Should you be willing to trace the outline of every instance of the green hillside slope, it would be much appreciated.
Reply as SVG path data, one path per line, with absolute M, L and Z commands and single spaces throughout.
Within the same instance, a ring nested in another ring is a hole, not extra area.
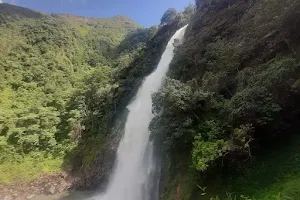
M 113 113 L 107 113 L 111 108 L 110 100 L 113 90 L 118 86 L 113 77 L 120 53 L 117 50 L 118 46 L 125 37 L 141 27 L 127 17 L 119 16 L 111 18 L 93 19 L 69 15 L 47 15 L 28 9 L 6 4 L 0 4 L 0 96 L 0 183 L 8 183 L 33 179 L 42 173 L 56 171 L 61 169 L 64 157 L 76 147 L 83 133 L 95 131 L 104 135 L 107 131 L 108 121 Z M 102 96 L 102 104 L 107 107 L 101 108 L 99 123 L 87 122 L 92 115 L 96 115 L 94 110 L 90 111 L 89 102 L 94 101 L 97 96 Z M 143 38 L 144 43 L 148 38 Z

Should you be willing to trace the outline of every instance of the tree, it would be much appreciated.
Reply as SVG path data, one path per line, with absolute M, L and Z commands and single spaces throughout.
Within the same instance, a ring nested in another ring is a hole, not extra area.
M 164 24 L 169 22 L 174 19 L 177 15 L 177 13 L 178 13 L 176 9 L 172 8 L 169 8 L 164 14 L 161 19 L 161 24 Z

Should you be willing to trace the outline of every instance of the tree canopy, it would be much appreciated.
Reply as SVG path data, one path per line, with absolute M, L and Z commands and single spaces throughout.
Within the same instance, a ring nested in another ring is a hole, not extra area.
M 60 164 L 64 158 L 81 140 L 84 135 L 103 134 L 108 134 L 108 123 L 111 119 L 114 91 L 118 86 L 117 80 L 114 79 L 119 55 L 124 51 L 131 52 L 129 44 L 120 51 L 116 51 L 122 40 L 126 38 L 128 34 L 133 34 L 140 26 L 126 17 L 120 16 L 102 19 L 92 19 L 70 15 L 47 15 L 28 9 L 6 4 L 0 4 L 0 17 L 1 21 L 0 34 L 0 127 L 0 183 L 6 183 L 20 179 L 32 178 L 45 170 L 52 159 Z M 12 165 L 18 165 L 18 163 L 28 163 L 25 171 L 7 170 Z M 45 163 L 44 169 L 37 169 L 33 167 L 36 162 Z M 59 168 L 61 164 L 48 166 L 50 171 Z M 137 41 L 144 42 L 148 39 L 147 35 Z M 27 169 L 28 173 L 24 173 Z

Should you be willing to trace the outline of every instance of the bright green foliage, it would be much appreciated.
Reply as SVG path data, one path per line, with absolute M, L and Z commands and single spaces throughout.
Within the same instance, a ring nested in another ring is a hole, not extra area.
M 194 164 L 198 170 L 204 171 L 205 170 L 209 167 L 209 163 L 224 155 L 230 148 L 228 143 L 223 140 L 219 140 L 212 142 L 204 142 L 200 136 L 195 138 L 193 153 L 192 155 L 193 157 Z
M 21 183 L 32 180 L 39 177 L 40 174 L 45 173 L 53 173 L 61 171 L 62 165 L 63 165 L 63 161 L 61 158 L 57 158 L 51 157 L 46 158 L 45 159 L 43 155 L 38 155 L 37 153 L 33 154 L 29 156 L 19 156 L 15 155 L 12 161 L 7 161 L 1 164 L 0 173 L 0 184 Z
M 228 141 L 224 141 L 224 139 L 221 139 L 224 133 L 223 128 L 218 125 L 215 121 L 206 121 L 206 122 L 200 125 L 199 126 L 199 132 L 200 132 L 198 136 L 195 136 L 195 140 L 193 144 L 193 147 L 192 156 L 195 167 L 199 170 L 203 171 L 207 169 L 210 163 L 214 161 L 218 158 L 223 156 L 224 154 L 230 150 L 230 145 Z
M 1 24 L 0 39 L 0 106 L 0 168 L 4 169 L 1 177 L 1 182 L 9 183 L 18 180 L 35 178 L 42 173 L 59 170 L 71 164 L 76 170 L 86 173 L 98 158 L 99 153 L 103 152 L 117 113 L 123 110 L 135 93 L 144 76 L 148 74 L 155 68 L 168 41 L 175 31 L 184 24 L 179 16 L 171 20 L 165 26 L 144 29 L 126 17 L 120 16 L 102 19 L 92 19 L 69 15 L 48 15 L 6 4 L 0 4 L 0 20 Z M 35 161 L 45 165 L 47 170 L 35 166 Z M 187 19 L 187 15 L 191 15 L 192 10 L 188 9 L 182 18 Z M 13 163 L 16 167 L 9 171 L 8 166 Z M 25 169 L 27 173 L 17 170 L 18 166 Z M 45 164 L 55 162 L 55 165 Z
M 68 154 L 74 154 L 73 149 L 89 138 L 97 138 L 93 141 L 104 141 L 105 135 L 109 134 L 109 127 L 113 117 L 114 91 L 119 85 L 115 79 L 117 69 L 115 68 L 119 55 L 131 46 L 124 47 L 120 53 L 117 49 L 121 42 L 128 35 L 141 27 L 129 19 L 121 16 L 104 19 L 91 19 L 69 15 L 49 15 L 7 4 L 0 4 L 1 25 L 0 32 L 0 152 L 0 183 L 6 183 L 35 178 L 42 173 L 56 171 L 62 168 L 63 158 L 67 155 L 66 160 L 72 157 Z M 136 42 L 143 43 L 149 39 L 146 31 L 146 36 Z M 91 162 L 89 157 L 84 153 L 83 163 Z M 103 142 L 99 142 L 99 150 Z M 10 165 L 16 166 L 9 170 Z M 93 149 L 97 146 L 91 144 Z

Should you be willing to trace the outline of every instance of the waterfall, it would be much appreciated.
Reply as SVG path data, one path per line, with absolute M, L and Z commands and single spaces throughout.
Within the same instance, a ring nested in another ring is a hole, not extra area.
M 158 199 L 159 171 L 159 166 L 154 156 L 154 150 L 152 142 L 149 139 L 150 132 L 148 129 L 150 122 L 154 116 L 151 111 L 152 109 L 152 101 L 151 97 L 152 93 L 158 91 L 162 84 L 164 77 L 169 69 L 169 65 L 174 55 L 174 45 L 175 40 L 182 41 L 187 25 L 177 31 L 168 43 L 166 48 L 156 69 L 152 74 L 146 77 L 133 102 L 128 106 L 129 112 L 126 123 L 124 136 L 120 142 L 118 149 L 116 163 L 106 192 L 93 198 L 95 200 L 154 200 Z

